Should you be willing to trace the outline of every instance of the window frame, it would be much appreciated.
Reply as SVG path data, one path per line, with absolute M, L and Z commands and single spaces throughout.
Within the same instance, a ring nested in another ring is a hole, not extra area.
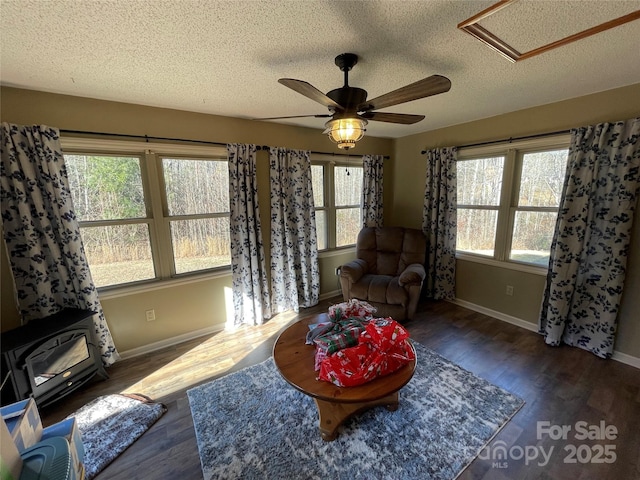
M 318 252 L 344 251 L 351 249 L 355 249 L 356 243 L 355 238 L 353 244 L 345 245 L 337 247 L 337 210 L 359 208 L 360 212 L 360 220 L 362 217 L 362 206 L 361 202 L 357 205 L 346 205 L 336 206 L 335 201 L 335 167 L 343 167 L 364 168 L 362 157 L 347 157 L 343 155 L 344 159 L 337 160 L 335 155 L 319 154 L 311 154 L 311 166 L 319 165 L 323 167 L 324 205 L 320 207 L 314 206 L 315 211 L 325 211 L 326 233 L 326 248 Z M 360 195 L 360 200 L 362 197 L 362 189 Z
M 116 157 L 122 157 L 126 156 L 138 159 L 143 191 L 145 216 L 136 218 L 122 219 L 98 220 L 78 220 L 79 228 L 104 227 L 109 227 L 121 225 L 134 225 L 146 224 L 149 232 L 149 247 L 151 254 L 151 259 L 154 273 L 154 277 L 135 281 L 97 287 L 99 292 L 107 290 L 150 282 L 157 280 L 159 276 L 159 272 L 160 264 L 156 254 L 154 256 L 154 248 L 158 243 L 157 230 L 150 200 L 150 186 L 146 159 L 146 154 L 141 151 L 120 149 L 117 151 L 108 151 L 103 148 L 94 145 L 89 142 L 85 144 L 80 144 L 75 148 L 70 148 L 66 147 L 67 142 L 62 143 L 63 155 L 111 156 Z
M 464 260 L 479 263 L 540 275 L 547 275 L 547 268 L 527 262 L 510 259 L 511 247 L 516 211 L 536 211 L 559 212 L 557 207 L 518 207 L 523 158 L 525 154 L 563 149 L 568 149 L 570 145 L 570 133 L 562 134 L 494 144 L 468 147 L 461 147 L 458 151 L 457 161 L 461 161 L 500 156 L 505 156 L 496 230 L 495 247 L 493 256 L 482 255 L 471 252 L 456 249 L 456 259 Z
M 97 287 L 102 298 L 111 298 L 210 279 L 230 275 L 231 265 L 220 266 L 204 270 L 176 274 L 171 243 L 170 220 L 176 220 L 175 216 L 169 217 L 162 168 L 162 158 L 177 158 L 227 161 L 227 152 L 225 146 L 204 146 L 104 139 L 100 138 L 60 137 L 63 154 L 80 154 L 124 156 L 140 157 L 140 165 L 147 217 L 143 220 L 149 224 L 150 245 L 155 273 L 155 278 L 113 285 Z M 100 224 L 114 225 L 132 223 L 142 223 L 136 219 L 127 221 L 108 220 L 80 222 L 80 226 L 102 226 Z

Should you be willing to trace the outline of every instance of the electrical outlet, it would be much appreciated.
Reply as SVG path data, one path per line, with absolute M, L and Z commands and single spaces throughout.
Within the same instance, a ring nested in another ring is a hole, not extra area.
M 507 285 L 506 288 L 506 295 L 511 296 L 513 296 L 514 290 L 513 286 L 509 285 Z
M 145 313 L 147 322 L 156 321 L 155 310 L 151 309 L 153 310 L 147 310 Z
M 336 275 L 336 276 L 340 276 L 341 272 L 341 267 L 337 267 L 335 271 Z

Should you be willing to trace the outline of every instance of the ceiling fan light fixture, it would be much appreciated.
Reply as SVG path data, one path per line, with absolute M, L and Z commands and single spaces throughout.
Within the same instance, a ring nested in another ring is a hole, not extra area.
M 335 59 L 335 63 L 344 74 L 344 83 L 343 87 L 331 90 L 325 94 L 309 83 L 305 81 L 288 78 L 280 78 L 278 82 L 296 92 L 326 107 L 333 118 L 325 124 L 324 134 L 328 134 L 330 139 L 341 149 L 348 150 L 355 147 L 357 141 L 363 138 L 368 120 L 382 122 L 410 125 L 425 119 L 424 115 L 414 115 L 386 112 L 378 112 L 377 110 L 447 92 L 451 87 L 451 81 L 446 77 L 439 75 L 434 75 L 384 94 L 373 99 L 367 100 L 368 92 L 363 89 L 349 86 L 348 79 L 348 73 L 358 61 L 358 55 L 351 53 L 339 54 Z M 305 115 L 309 117 L 326 117 L 330 115 Z M 293 117 L 273 117 L 268 119 L 285 118 L 296 118 L 301 116 Z
M 346 150 L 353 148 L 357 142 L 363 138 L 365 131 L 364 127 L 368 124 L 367 120 L 357 117 L 353 118 L 344 118 L 334 119 L 327 122 L 326 121 L 324 134 L 328 134 L 329 138 L 340 148 Z

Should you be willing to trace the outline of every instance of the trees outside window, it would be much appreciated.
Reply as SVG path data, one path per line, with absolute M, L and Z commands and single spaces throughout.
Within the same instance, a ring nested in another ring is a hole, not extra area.
M 568 149 L 558 150 L 524 153 L 520 164 L 521 170 L 517 178 L 519 180 L 517 200 L 510 210 L 510 221 L 513 225 L 510 240 L 509 258 L 513 260 L 548 267 L 550 249 L 557 216 L 567 163 Z
M 456 241 L 457 249 L 481 255 L 494 256 L 496 244 L 496 236 L 504 169 L 505 156 L 487 158 L 471 159 L 457 162 L 457 197 L 458 201 L 457 222 L 457 237 Z
M 166 204 L 167 220 L 169 224 L 174 264 L 176 274 L 180 274 L 230 265 L 229 200 L 229 179 L 227 162 L 219 160 L 162 158 L 162 166 Z
M 312 185 L 314 201 L 316 225 L 318 250 L 324 250 L 328 248 L 327 208 L 325 201 L 325 176 L 324 174 L 325 166 L 321 164 L 312 164 L 311 168 L 312 178 Z
M 339 247 L 356 244 L 357 236 L 362 226 L 362 216 L 360 202 L 361 202 L 363 179 L 363 166 L 335 166 L 334 171 L 335 198 L 336 218 L 336 247 Z
M 101 287 L 152 279 L 156 276 L 152 255 L 150 230 L 154 220 L 149 216 L 143 188 L 140 157 L 128 156 L 119 156 L 70 154 L 64 156 L 73 200 L 87 257 L 95 284 Z

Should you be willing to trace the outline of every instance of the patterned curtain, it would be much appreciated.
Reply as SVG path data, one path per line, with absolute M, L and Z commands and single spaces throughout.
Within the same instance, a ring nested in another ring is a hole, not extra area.
M 306 308 L 318 304 L 320 287 L 319 282 L 318 254 L 315 215 L 311 173 L 311 165 L 309 152 L 290 150 L 279 148 L 270 148 L 271 217 L 271 295 L 274 314 L 289 310 L 299 311 L 299 307 Z
M 74 209 L 63 155 L 60 144 L 58 129 L 42 126 L 21 126 L 3 123 L 1 127 L 1 154 L 0 177 L 3 230 L 16 288 L 19 311 L 23 321 L 46 317 L 66 308 L 90 309 L 98 313 L 95 317 L 94 324 L 103 363 L 106 367 L 118 360 L 119 356 L 112 339 L 89 269 Z
M 258 203 L 256 167 L 256 145 L 229 144 L 227 145 L 230 189 L 230 228 L 233 302 L 234 310 L 234 325 L 239 326 L 243 324 L 258 325 L 271 316 L 270 305 Z
M 456 169 L 457 151 L 456 146 L 427 151 L 427 167 L 422 229 L 427 237 L 426 296 L 435 299 L 455 299 L 455 267 L 457 207 L 457 194 Z
M 362 227 L 383 227 L 383 155 L 363 155 L 363 179 L 362 198 L 361 202 L 362 206 Z
M 602 358 L 610 358 L 613 352 L 619 306 L 622 294 L 634 212 L 640 192 L 640 117 L 626 122 L 606 123 L 572 130 L 567 170 L 551 251 L 546 287 L 544 293 L 539 332 L 544 335 L 546 343 L 556 346 L 563 342 L 589 351 Z

